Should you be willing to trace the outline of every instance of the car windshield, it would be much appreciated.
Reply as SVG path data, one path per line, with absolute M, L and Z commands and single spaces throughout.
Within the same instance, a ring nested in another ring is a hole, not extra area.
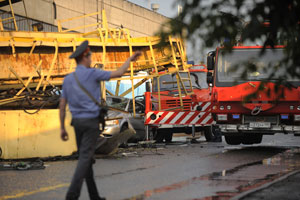
M 108 106 L 123 110 L 125 110 L 128 102 L 128 99 L 124 98 L 117 98 L 111 97 L 107 97 L 106 100 L 106 102 Z
M 267 80 L 273 72 L 275 72 L 271 78 L 275 80 L 286 74 L 285 68 L 280 61 L 284 58 L 284 54 L 283 49 L 266 49 L 265 53 L 261 57 L 260 55 L 261 49 L 234 49 L 231 53 L 225 54 L 221 51 L 219 51 L 217 62 L 217 79 L 216 84 L 220 86 L 228 86 L 249 81 L 256 81 Z M 298 82 L 300 81 L 291 77 L 287 77 L 286 82 Z M 256 66 L 256 70 L 245 70 L 245 66 Z M 244 72 L 246 76 L 242 77 Z
M 160 77 L 160 90 L 163 91 L 169 91 L 176 90 L 178 89 L 177 82 L 176 74 L 171 74 L 173 75 L 168 74 Z M 206 74 L 202 72 L 191 72 L 190 75 L 191 81 L 193 88 L 206 88 L 208 87 L 206 81 Z M 189 76 L 187 72 L 180 72 L 180 75 L 183 80 L 185 88 L 188 89 L 190 89 L 190 81 L 185 81 L 189 79 Z M 153 91 L 156 92 L 158 91 L 158 79 L 155 77 L 153 80 Z

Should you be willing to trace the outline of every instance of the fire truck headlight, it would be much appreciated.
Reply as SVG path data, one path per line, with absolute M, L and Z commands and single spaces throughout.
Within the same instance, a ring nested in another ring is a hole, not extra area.
M 229 104 L 227 107 L 228 110 L 231 110 L 231 106 Z
M 156 119 L 156 115 L 155 114 L 151 114 L 150 117 L 151 120 L 155 120 Z
M 227 121 L 227 114 L 217 114 L 217 121 Z
M 300 121 L 300 115 L 294 115 L 294 121 Z
M 300 110 L 300 106 L 297 106 L 297 110 Z
M 224 106 L 220 106 L 220 110 L 224 110 Z
M 293 110 L 294 108 L 294 106 L 290 106 L 290 110 Z

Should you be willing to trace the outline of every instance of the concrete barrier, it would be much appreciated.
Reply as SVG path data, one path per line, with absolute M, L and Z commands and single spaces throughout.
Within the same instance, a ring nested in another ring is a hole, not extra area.
M 41 110 L 36 114 L 31 115 L 26 113 L 22 110 L 0 110 L 0 147 L 1 151 L 0 158 L 5 159 L 19 159 L 39 157 L 44 158 L 44 157 L 67 156 L 71 155 L 73 152 L 77 151 L 76 142 L 74 131 L 72 126 L 70 126 L 71 117 L 71 113 L 67 111 L 66 118 L 66 129 L 69 134 L 69 140 L 65 142 L 61 140 L 60 136 L 59 109 L 44 109 L 46 110 Z

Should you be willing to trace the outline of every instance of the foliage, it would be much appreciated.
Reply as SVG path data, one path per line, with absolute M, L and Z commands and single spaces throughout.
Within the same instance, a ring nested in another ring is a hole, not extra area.
M 274 48 L 275 45 L 284 45 L 285 51 L 285 56 L 282 61 L 286 69 L 279 79 L 280 83 L 288 77 L 300 77 L 300 0 L 214 0 L 210 1 L 204 0 L 177 0 L 183 6 L 182 13 L 168 22 L 170 29 L 161 31 L 160 35 L 163 42 L 169 34 L 173 35 L 177 35 L 190 40 L 202 40 L 203 48 L 212 47 L 216 47 L 220 45 L 224 46 L 226 52 L 230 52 L 233 46 L 241 43 L 244 44 L 249 43 L 256 44 L 259 42 L 265 48 L 262 48 L 261 55 L 263 54 L 266 47 Z M 255 66 L 251 66 L 251 71 L 255 71 Z

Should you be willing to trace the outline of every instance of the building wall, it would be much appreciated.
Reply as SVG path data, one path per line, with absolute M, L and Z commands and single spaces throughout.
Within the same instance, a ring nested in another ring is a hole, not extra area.
M 169 18 L 124 0 L 24 0 L 28 18 L 29 18 L 33 21 L 40 21 L 48 25 L 57 26 L 57 20 L 70 18 L 100 11 L 105 8 L 108 24 L 108 26 L 112 28 L 117 28 L 122 26 L 129 29 L 131 34 L 133 37 L 146 36 L 153 36 Z M 102 15 L 97 16 L 95 15 L 86 18 L 63 23 L 63 28 L 71 28 L 91 24 L 95 24 L 102 21 Z M 24 6 L 22 2 L 13 4 L 14 13 L 21 16 L 26 16 Z M 95 27 L 91 27 L 78 30 L 80 32 L 88 32 L 96 29 Z M 23 22 L 24 30 L 28 29 L 28 25 Z M 3 10 L 9 10 L 9 6 L 1 8 Z M 48 30 L 57 30 L 54 28 L 48 28 Z M 22 27 L 20 27 L 21 31 Z

